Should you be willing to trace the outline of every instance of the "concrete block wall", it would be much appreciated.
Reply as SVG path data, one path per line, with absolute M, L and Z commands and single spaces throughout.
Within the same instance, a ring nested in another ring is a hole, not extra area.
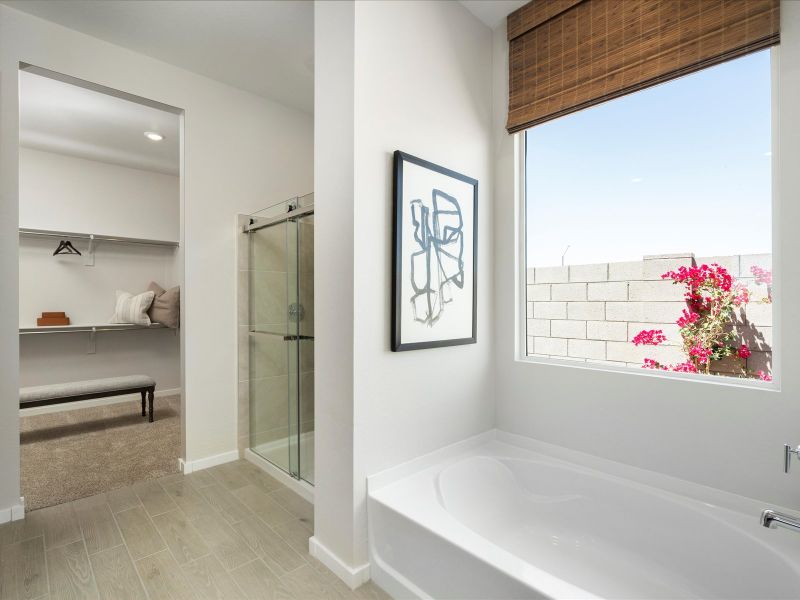
M 672 255 L 646 256 L 640 261 L 530 268 L 527 272 L 527 355 L 610 365 L 640 367 L 646 357 L 665 363 L 678 363 L 686 360 L 676 320 L 686 306 L 683 296 L 686 288 L 661 279 L 662 274 L 683 266 L 718 263 L 750 289 L 751 303 L 737 311 L 738 329 L 753 353 L 746 363 L 749 369 L 771 371 L 772 335 L 772 303 L 762 302 L 768 295 L 767 286 L 756 283 L 750 270 L 752 266 L 772 269 L 771 254 L 740 255 L 696 258 L 690 252 Z M 630 340 L 643 329 L 661 329 L 668 338 L 661 346 L 635 346 Z M 713 364 L 714 371 L 721 373 L 733 372 L 739 362 L 728 360 Z

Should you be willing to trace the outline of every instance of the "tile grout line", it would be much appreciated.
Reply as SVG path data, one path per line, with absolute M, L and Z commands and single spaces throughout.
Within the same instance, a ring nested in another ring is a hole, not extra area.
M 189 561 L 183 565 L 178 565 L 179 569 L 183 572 L 184 567 L 196 563 L 202 559 L 210 556 L 217 560 L 222 568 L 225 575 L 229 576 L 234 585 L 242 594 L 242 598 L 247 598 L 247 595 L 235 579 L 231 575 L 232 570 L 228 570 L 216 556 L 213 552 L 196 558 Z M 256 558 L 241 565 L 237 569 L 245 566 L 260 559 L 257 555 Z M 192 582 L 187 580 L 189 584 L 190 588 L 192 588 Z M 195 591 L 192 589 L 193 595 Z
M 231 571 L 226 570 L 226 572 L 230 577 L 235 586 L 242 594 L 242 598 L 248 598 L 248 594 L 246 594 L 244 590 L 237 580 L 231 575 L 233 571 L 246 566 L 261 559 L 261 557 L 256 554 L 256 558 L 241 565 L 235 569 L 229 570 Z M 224 564 L 223 567 L 224 570 Z
M 81 536 L 89 567 L 89 569 L 95 589 L 97 591 L 98 599 L 100 594 L 95 573 L 91 561 L 91 557 L 88 551 L 88 547 L 86 543 L 85 537 L 82 526 L 79 521 L 79 527 L 81 532 Z M 123 541 L 124 545 L 124 537 L 123 539 L 120 530 L 120 537 Z M 110 506 L 106 503 L 110 511 Z M 51 594 L 53 593 L 52 590 L 49 590 Z M 111 548 L 115 548 L 118 546 L 114 546 Z M 112 513 L 112 519 L 113 517 L 113 511 Z M 115 522 L 115 526 L 117 526 Z
M 229 494 L 242 504 L 250 516 L 255 518 L 262 523 L 274 534 L 292 551 L 299 555 L 303 562 L 304 563 L 290 571 L 288 571 L 282 575 L 278 575 L 279 579 L 288 574 L 306 565 L 310 566 L 312 568 L 316 567 L 308 561 L 305 556 L 309 552 L 302 553 L 298 552 L 288 541 L 285 537 L 280 534 L 273 526 L 254 511 L 237 497 L 232 490 L 228 490 L 220 480 L 216 476 L 212 471 L 211 476 L 216 480 L 218 484 L 224 492 Z M 270 498 L 289 514 L 293 517 L 293 521 L 300 523 L 300 518 L 282 505 L 276 498 Z M 225 522 L 234 535 L 244 540 L 243 536 L 232 526 L 236 524 L 243 522 L 240 520 L 233 524 Z M 289 488 L 276 480 L 279 486 L 275 489 L 265 493 L 266 496 L 271 497 L 273 493 Z M 255 556 L 256 554 L 256 560 L 263 558 L 258 553 L 254 551 Z M 229 574 L 232 570 L 225 569 Z M 221 511 L 215 511 L 221 515 Z M 249 544 L 245 543 L 249 549 Z M 249 561 L 247 564 L 254 561 Z M 247 485 L 252 485 L 248 483 Z
M 184 563 L 181 563 L 172 551 L 165 539 L 153 521 L 153 526 L 156 531 L 164 542 L 165 548 L 141 557 L 133 562 L 137 562 L 166 550 L 170 555 L 179 567 L 199 559 L 213 554 L 213 550 L 209 547 L 209 552 Z M 185 519 L 187 524 L 191 527 L 194 532 L 203 542 L 207 547 L 208 545 L 203 537 L 195 526 L 193 521 L 176 503 L 176 507 L 167 512 L 157 516 L 163 515 L 173 511 L 178 511 Z
M 209 506 L 214 514 L 222 520 L 222 525 L 228 528 L 232 536 L 236 539 L 240 539 L 248 549 L 252 551 L 244 538 L 233 526 L 234 525 L 243 522 L 239 520 L 234 523 L 228 523 L 221 510 L 218 510 L 212 503 L 207 501 L 200 491 L 198 491 L 202 498 Z M 206 540 L 206 539 L 197 529 L 194 524 L 195 519 L 190 519 L 189 516 L 184 513 L 185 516 L 188 523 L 193 527 L 200 538 L 209 548 L 209 553 L 205 555 L 192 560 L 185 564 L 189 564 L 206 556 L 212 555 L 216 557 L 216 555 L 210 544 Z M 225 488 L 221 481 L 211 485 L 219 485 L 223 493 L 227 493 L 233 496 L 231 492 Z M 227 569 L 221 560 L 220 563 L 227 575 L 228 574 L 235 569 Z M 253 551 L 256 558 L 252 560 L 256 560 L 261 557 Z M 249 511 L 249 508 L 242 503 L 245 509 Z M 248 564 L 253 561 L 251 560 L 243 564 Z M 209 474 L 214 478 L 214 473 Z M 237 568 L 245 565 L 239 565 Z M 204 486 L 208 488 L 212 486 Z M 237 501 L 239 499 L 234 496 Z
M 168 547 L 167 547 L 143 556 L 133 561 L 135 564 L 145 559 L 165 551 L 169 553 L 178 566 L 181 567 L 185 564 L 201 559 L 213 554 L 211 551 L 185 563 L 180 563 L 175 556 Z
M 254 554 L 252 559 L 229 570 L 221 563 L 225 573 L 229 575 L 235 571 L 255 562 L 264 561 L 262 554 L 253 550 L 235 526 L 253 517 L 276 536 L 285 549 L 299 555 L 302 560 L 300 565 L 280 575 L 267 566 L 268 571 L 279 581 L 307 565 L 320 575 L 324 576 L 311 561 L 307 550 L 299 551 L 290 542 L 292 529 L 299 528 L 303 535 L 313 536 L 313 527 L 310 533 L 307 527 L 308 521 L 286 506 L 280 499 L 285 494 L 285 490 L 294 491 L 266 473 L 258 471 L 251 473 L 246 469 L 235 469 L 236 473 L 245 484 L 230 490 L 221 479 L 223 473 L 210 471 L 206 486 L 187 479 L 185 475 L 162 482 L 160 477 L 150 480 L 163 493 L 167 496 L 174 506 L 157 514 L 150 514 L 133 484 L 128 485 L 135 501 L 133 505 L 117 512 L 113 510 L 109 501 L 108 491 L 104 493 L 104 505 L 111 514 L 111 521 L 120 533 L 121 543 L 99 551 L 96 554 L 124 546 L 125 553 L 136 572 L 137 578 L 147 598 L 151 597 L 138 566 L 139 562 L 166 549 L 181 571 L 187 566 L 206 558 L 217 556 L 196 527 L 196 519 L 191 519 L 186 511 L 166 489 L 171 485 L 185 484 L 206 508 L 210 508 L 213 515 L 220 518 L 227 531 L 238 542 L 243 542 L 245 547 Z M 187 526 L 205 542 L 209 549 L 207 553 L 181 564 L 170 547 L 166 542 L 163 533 L 155 526 L 154 518 L 175 511 L 185 519 Z M 141 508 L 148 522 L 155 531 L 163 547 L 156 551 L 134 560 L 118 519 L 119 514 L 133 510 L 135 508 Z M 289 518 L 273 523 L 239 498 L 234 492 L 248 486 L 252 486 L 274 503 L 277 508 Z M 244 511 L 233 511 L 243 515 L 238 518 L 207 500 L 202 490 L 214 485 L 219 486 L 222 497 L 226 496 L 236 503 L 235 507 L 244 507 Z M 96 590 L 100 591 L 96 575 L 93 568 L 84 531 L 72 500 L 69 505 L 79 533 L 82 546 L 89 562 L 89 572 Z M 52 594 L 47 557 L 47 551 L 67 545 L 74 542 L 68 542 L 52 548 L 47 545 L 44 527 L 39 535 L 31 535 L 28 539 L 41 537 L 45 555 L 45 567 L 47 593 Z M 265 478 L 264 485 L 277 485 L 269 491 L 257 482 L 260 475 Z M 236 588 L 244 595 L 244 588 L 232 577 Z M 276 527 L 281 526 L 290 531 L 281 534 Z M 232 483 L 236 484 L 235 476 Z
M 133 485 L 132 487 L 134 492 L 141 504 L 144 508 L 145 513 L 152 519 L 153 517 L 162 515 L 174 509 L 172 508 L 160 513 L 151 515 L 149 511 Z M 157 479 L 147 480 L 158 486 L 162 493 L 166 494 L 169 499 L 175 506 L 175 508 L 179 508 L 177 504 L 166 491 L 163 486 Z
M 47 593 L 49 596 L 51 593 L 50 581 L 49 574 L 49 567 L 48 560 L 47 556 L 48 552 L 45 541 L 44 532 L 42 534 L 42 545 L 44 557 L 44 563 Z M 83 541 L 83 535 L 81 531 L 81 538 Z M 88 560 L 88 553 L 87 558 Z
M 129 549 L 122 529 L 117 521 L 116 514 L 112 511 L 112 516 L 119 531 L 122 539 L 122 544 L 131 563 L 133 569 L 147 598 L 151 597 L 144 582 L 138 569 L 136 563 L 132 557 Z M 131 486 L 131 488 L 141 505 L 141 500 Z M 146 509 L 142 506 L 146 516 L 147 516 Z M 98 587 L 98 597 L 100 594 L 99 585 Z M 119 512 L 125 512 L 124 510 Z M 101 598 L 101 600 L 106 600 L 104 599 Z M 158 534 L 158 531 L 155 532 Z M 119 546 L 115 546 L 115 548 Z
M 253 511 L 246 505 L 244 506 L 261 522 L 266 526 L 290 549 L 299 555 L 303 560 L 305 564 L 288 571 L 285 576 L 307 564 L 316 570 L 316 566 L 308 561 L 307 556 L 312 558 L 306 549 L 302 552 L 298 552 L 291 544 L 288 539 L 275 528 L 274 524 L 269 522 Z M 284 510 L 294 518 L 281 524 L 287 524 L 293 522 L 303 528 L 303 523 L 302 518 L 283 505 L 275 496 L 276 493 L 284 490 L 288 490 L 293 493 L 295 492 L 280 482 L 276 480 L 278 487 L 266 493 L 266 495 L 279 505 Z M 309 537 L 313 536 L 313 529 L 312 531 Z M 267 473 L 263 473 L 270 477 Z M 283 578 L 283 575 L 278 576 Z

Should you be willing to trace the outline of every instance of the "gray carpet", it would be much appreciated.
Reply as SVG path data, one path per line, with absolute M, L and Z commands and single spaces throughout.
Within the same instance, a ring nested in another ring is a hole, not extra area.
M 65 411 L 56 413 L 22 417 L 20 421 L 21 455 L 21 485 L 27 511 L 63 503 L 130 485 L 137 481 L 152 479 L 178 472 L 181 433 L 180 416 L 180 396 L 155 397 L 155 423 L 150 423 L 141 414 L 140 401 L 123 402 L 106 406 Z

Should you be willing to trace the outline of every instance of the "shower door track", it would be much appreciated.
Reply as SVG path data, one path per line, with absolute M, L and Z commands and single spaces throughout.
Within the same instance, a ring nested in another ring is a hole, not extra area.
M 314 204 L 297 208 L 288 212 L 274 217 L 262 219 L 254 218 L 250 218 L 250 223 L 244 226 L 243 233 L 249 233 L 301 217 L 314 214 Z

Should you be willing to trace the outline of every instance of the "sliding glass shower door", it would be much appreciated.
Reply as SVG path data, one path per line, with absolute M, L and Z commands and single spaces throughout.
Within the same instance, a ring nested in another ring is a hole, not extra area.
M 292 476 L 314 484 L 313 454 L 314 450 L 313 327 L 313 197 L 309 195 L 283 203 L 252 216 L 248 234 L 250 238 L 250 320 L 249 332 L 250 370 L 250 445 L 252 450 Z

